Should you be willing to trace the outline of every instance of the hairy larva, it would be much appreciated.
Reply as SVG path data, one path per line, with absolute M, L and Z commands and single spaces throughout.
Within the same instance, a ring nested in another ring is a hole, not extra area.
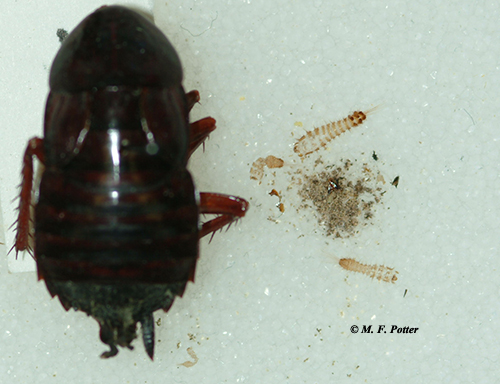
M 372 278 L 381 281 L 396 283 L 398 271 L 394 271 L 394 268 L 387 267 L 383 265 L 368 265 L 360 263 L 354 259 L 348 258 L 344 258 L 339 260 L 339 265 L 343 268 L 347 270 L 362 273 Z
M 310 131 L 309 131 L 296 142 L 294 146 L 294 150 L 300 157 L 304 157 L 318 150 L 322 147 L 325 147 L 327 143 L 343 133 L 363 123 L 367 116 L 376 110 L 380 106 L 376 106 L 365 112 L 357 111 L 345 118 L 334 122 L 331 122 L 320 127 L 317 127 Z

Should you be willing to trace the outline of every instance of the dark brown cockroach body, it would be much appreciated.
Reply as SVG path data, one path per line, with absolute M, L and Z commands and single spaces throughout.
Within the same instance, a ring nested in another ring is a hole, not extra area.
M 197 90 L 185 94 L 182 85 L 182 68 L 176 52 L 164 35 L 148 20 L 127 8 L 113 6 L 101 8 L 86 18 L 65 40 L 53 63 L 45 119 L 44 138 L 31 138 L 24 157 L 23 176 L 15 250 L 30 250 L 36 259 L 39 279 L 44 279 L 51 296 L 58 296 L 65 309 L 81 310 L 94 317 L 100 325 L 100 338 L 111 348 L 101 356 L 108 357 L 118 354 L 117 346 L 132 348 L 130 344 L 136 336 L 136 324 L 141 322 L 144 345 L 149 356 L 154 355 L 154 329 L 153 312 L 159 309 L 168 310 L 176 296 L 182 296 L 187 282 L 193 279 L 198 253 L 199 238 L 215 231 L 245 214 L 249 204 L 241 198 L 211 193 L 197 194 L 186 164 L 191 154 L 215 128 L 215 120 L 208 118 L 189 124 L 189 111 L 199 99 Z M 40 184 L 38 201 L 35 206 L 34 239 L 30 240 L 30 211 L 33 182 L 33 155 L 45 165 Z M 199 217 L 201 213 L 216 214 L 215 218 L 199 226 Z

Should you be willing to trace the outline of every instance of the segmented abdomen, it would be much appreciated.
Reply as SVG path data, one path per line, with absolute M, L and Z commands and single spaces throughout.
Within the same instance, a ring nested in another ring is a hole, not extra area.
M 344 119 L 329 123 L 320 127 L 314 128 L 314 130 L 309 131 L 296 142 L 294 146 L 294 151 L 302 157 L 306 156 L 316 151 L 338 136 L 354 127 L 355 127 L 363 123 L 369 113 L 373 112 L 378 107 L 375 107 L 365 112 L 357 111 L 345 118 Z
M 163 177 L 153 172 L 138 172 L 127 175 L 121 175 L 121 179 L 111 186 L 112 180 L 107 173 L 95 173 L 93 180 L 86 178 L 87 183 L 82 182 L 83 177 L 77 179 L 61 172 L 45 170 L 40 185 L 40 200 L 36 206 L 35 249 L 39 275 L 47 280 L 72 281 L 154 283 L 174 283 L 188 280 L 194 268 L 198 253 L 198 209 L 194 187 L 191 177 L 187 171 L 178 171 Z
M 398 271 L 394 271 L 394 268 L 387 267 L 383 265 L 368 265 L 360 263 L 354 259 L 348 258 L 344 258 L 339 260 L 339 265 L 343 268 L 347 270 L 362 273 L 368 276 L 373 279 L 378 279 L 376 280 L 394 283 L 397 279 Z

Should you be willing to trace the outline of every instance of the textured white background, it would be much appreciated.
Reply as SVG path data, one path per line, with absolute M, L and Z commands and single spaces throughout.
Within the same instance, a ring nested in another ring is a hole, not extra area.
M 0 382 L 5 383 L 204 383 L 451 382 L 494 382 L 498 376 L 499 258 L 498 252 L 500 134 L 498 130 L 500 9 L 495 2 L 453 1 L 441 6 L 414 2 L 288 1 L 173 1 L 158 1 L 152 8 L 147 1 L 130 2 L 142 9 L 153 10 L 157 22 L 177 49 L 185 69 L 185 89 L 199 89 L 203 102 L 194 108 L 193 119 L 211 115 L 219 124 L 203 150 L 192 156 L 191 168 L 200 190 L 242 195 L 252 203 L 246 219 L 211 241 L 202 241 L 196 281 L 166 315 L 159 311 L 155 363 L 148 360 L 139 339 L 133 352 L 122 350 L 113 360 L 101 360 L 98 355 L 107 348 L 99 341 L 97 324 L 83 313 L 65 312 L 56 298 L 51 300 L 42 281 L 37 284 L 35 272 L 9 273 L 6 256 L 0 263 Z M 59 45 L 55 32 L 60 27 L 70 30 L 101 3 L 92 0 L 76 4 L 55 0 L 49 2 L 20 0 L 2 7 L 0 53 L 2 100 L 0 104 L 0 192 L 7 251 L 12 245 L 13 234 L 7 230 L 13 220 L 22 153 L 29 137 L 41 134 L 49 67 Z M 385 185 L 387 192 L 370 225 L 344 241 L 325 238 L 311 211 L 298 213 L 291 207 L 296 191 L 286 191 L 287 209 L 277 224 L 267 218 L 277 216 L 276 199 L 267 194 L 273 187 L 285 192 L 291 178 L 286 173 L 312 164 L 298 161 L 290 146 L 305 130 L 380 103 L 384 105 L 361 126 L 337 139 L 320 155 L 327 164 L 346 158 L 368 163 L 388 180 L 400 175 L 399 189 Z M 345 256 L 367 263 L 390 265 L 400 272 L 397 284 L 381 283 L 339 268 L 336 261 Z M 284 158 L 288 166 L 265 178 L 261 185 L 248 178 L 252 161 L 271 154 Z M 350 334 L 351 325 L 418 326 L 418 334 Z M 185 349 L 192 347 L 200 361 L 190 369 L 178 364 L 191 359 Z M 19 260 L 11 269 L 30 269 Z M 381 158 L 376 164 L 370 159 L 373 149 Z

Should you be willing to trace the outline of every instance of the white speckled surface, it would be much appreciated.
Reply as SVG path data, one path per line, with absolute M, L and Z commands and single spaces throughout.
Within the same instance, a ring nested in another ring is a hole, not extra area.
M 105 347 L 99 340 L 97 323 L 82 313 L 65 312 L 56 298 L 52 300 L 34 272 L 8 273 L 6 256 L 1 258 L 0 381 L 7 383 L 138 383 L 202 383 L 453 382 L 494 382 L 498 375 L 498 256 L 500 135 L 496 124 L 499 104 L 499 5 L 453 1 L 441 6 L 402 2 L 292 1 L 174 1 L 155 3 L 155 19 L 177 49 L 185 69 L 185 89 L 199 89 L 203 101 L 194 108 L 193 120 L 209 115 L 217 119 L 218 127 L 204 148 L 193 156 L 190 167 L 200 190 L 230 193 L 247 198 L 252 206 L 245 219 L 225 232 L 202 242 L 196 280 L 167 314 L 159 312 L 155 363 L 150 363 L 138 339 L 133 352 L 122 350 L 117 357 L 106 361 L 98 357 Z M 67 2 L 52 1 L 50 5 L 20 0 L 2 8 L 0 58 L 2 91 L 0 135 L 0 193 L 7 250 L 11 247 L 13 236 L 7 229 L 14 220 L 15 197 L 22 152 L 29 137 L 41 134 L 49 66 L 59 46 L 55 33 L 58 27 L 70 30 L 101 3 L 92 1 L 68 7 Z M 388 181 L 400 175 L 399 188 L 384 184 L 386 192 L 371 224 L 348 239 L 326 239 L 311 211 L 297 211 L 297 186 L 290 186 L 290 173 L 310 167 L 319 155 L 325 163 L 334 164 L 345 158 L 368 164 Z M 334 140 L 327 148 L 301 163 L 291 146 L 306 130 L 382 103 L 382 107 L 362 125 Z M 348 256 L 364 263 L 389 265 L 400 272 L 396 284 L 381 283 L 338 267 L 337 260 Z M 248 176 L 252 161 L 271 154 L 285 159 L 286 167 L 268 173 L 260 185 Z M 417 334 L 350 334 L 351 325 L 419 327 Z M 276 198 L 268 195 L 272 188 L 283 191 L 286 210 L 276 223 L 267 218 L 277 217 Z M 187 348 L 192 348 L 199 360 L 191 369 L 178 365 L 190 359 Z M 148 11 L 148 1 L 132 3 Z M 30 268 L 18 261 L 11 270 Z M 372 151 L 378 153 L 379 161 L 373 162 Z

